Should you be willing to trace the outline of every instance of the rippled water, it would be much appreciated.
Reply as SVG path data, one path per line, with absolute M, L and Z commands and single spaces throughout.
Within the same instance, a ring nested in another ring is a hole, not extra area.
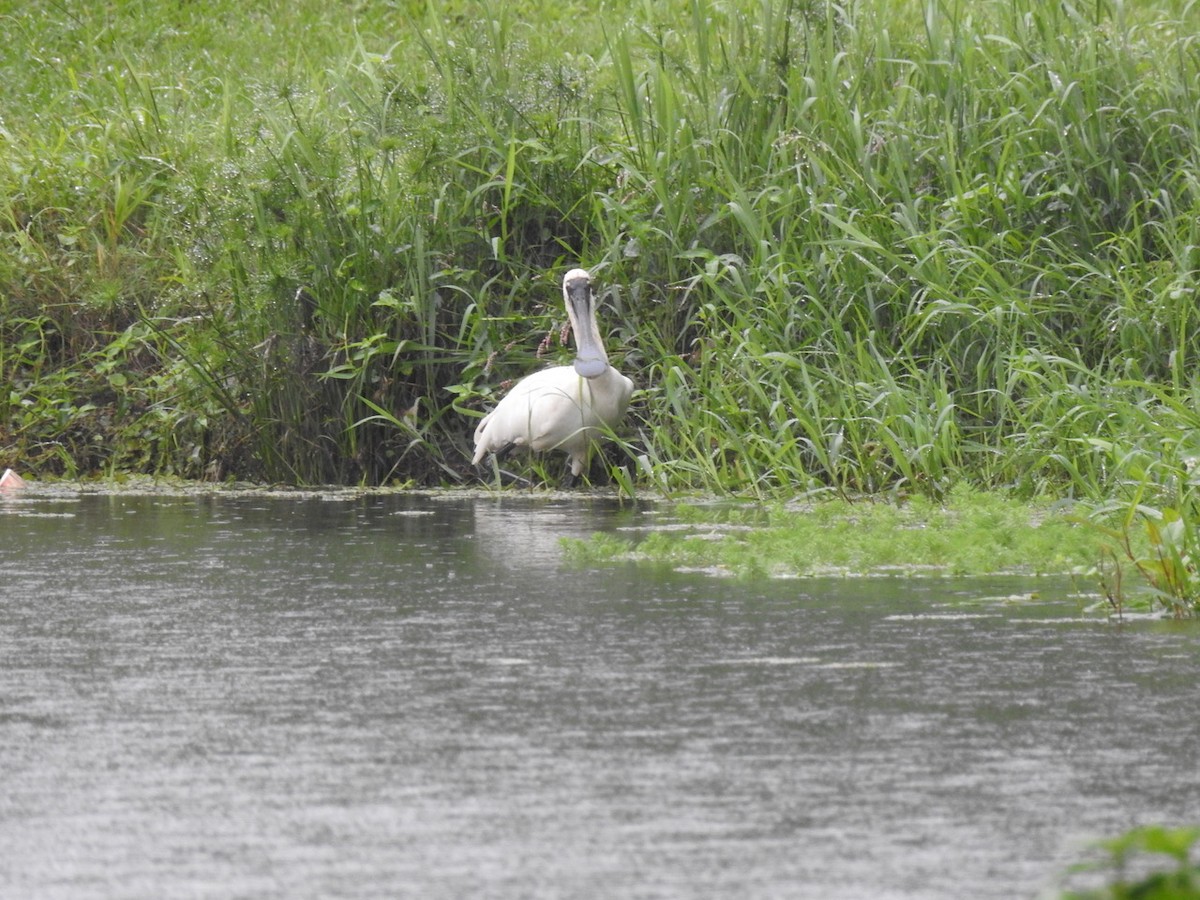
M 1197 630 L 1148 621 L 1117 625 L 1081 616 L 1067 582 L 928 580 L 730 581 L 628 566 L 583 571 L 563 564 L 558 538 L 654 524 L 658 512 L 578 498 L 38 496 L 0 500 L 0 542 L 4 555 L 0 634 L 0 896 L 31 898 L 637 897 L 1032 898 L 1051 888 L 1085 841 L 1143 823 L 1200 822 L 1200 791 L 1195 773 L 1195 695 L 1200 659 Z

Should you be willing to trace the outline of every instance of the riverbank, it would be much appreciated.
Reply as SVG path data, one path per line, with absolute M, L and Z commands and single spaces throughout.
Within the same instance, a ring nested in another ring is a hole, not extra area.
M 607 469 L 642 494 L 708 493 L 780 502 L 815 489 L 855 496 L 901 492 L 938 498 L 962 483 L 1025 497 L 1126 498 L 1131 480 L 1171 494 L 1197 459 L 1197 203 L 1197 6 L 1165 0 L 1140 4 L 969 3 L 912 12 L 889 2 L 823 5 L 714 0 L 669 4 L 505 3 L 467 11 L 458 3 L 361 5 L 351 13 L 311 0 L 256 11 L 228 1 L 192 6 L 28 4 L 0 21 L 7 100 L 0 134 L 0 462 L 38 477 L 140 473 L 300 484 L 471 485 L 470 432 L 517 377 L 570 355 L 558 289 L 563 271 L 581 264 L 594 273 L 610 357 L 638 388 Z

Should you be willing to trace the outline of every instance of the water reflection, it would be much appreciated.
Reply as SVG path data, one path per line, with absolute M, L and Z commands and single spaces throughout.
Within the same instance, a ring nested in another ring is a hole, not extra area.
M 370 497 L 27 497 L 0 505 L 0 537 L 6 560 L 0 631 L 0 880 L 14 896 L 45 898 L 202 896 L 305 897 L 1033 897 L 1075 856 L 1079 840 L 1146 822 L 1200 819 L 1200 792 L 1190 774 L 1191 700 L 1200 666 L 1194 631 L 1140 623 L 1119 628 L 1080 616 L 1065 584 L 1038 582 L 1043 603 L 1015 602 L 1030 586 L 1009 580 L 735 582 L 621 566 L 586 572 L 562 566 L 559 539 L 645 522 L 649 513 L 589 499 Z

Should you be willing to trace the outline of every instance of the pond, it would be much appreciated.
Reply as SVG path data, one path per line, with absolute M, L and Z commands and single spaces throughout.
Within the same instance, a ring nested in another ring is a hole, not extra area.
M 1087 841 L 1145 823 L 1200 820 L 1200 783 L 1195 774 L 1195 688 L 1200 676 L 1196 629 L 1148 619 L 1119 624 L 1081 611 L 1074 585 L 1063 579 L 929 579 L 729 580 L 629 564 L 587 570 L 566 565 L 558 539 L 660 523 L 664 511 L 589 498 L 484 495 L 68 494 L 33 490 L 0 500 L 0 543 L 4 556 L 0 633 L 0 884 L 20 898 L 646 897 L 1003 898 L 1046 896 Z

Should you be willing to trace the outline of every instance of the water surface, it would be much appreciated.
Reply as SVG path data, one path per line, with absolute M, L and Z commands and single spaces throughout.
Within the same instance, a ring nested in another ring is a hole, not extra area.
M 1067 580 L 846 579 L 739 582 L 623 564 L 589 571 L 564 565 L 558 538 L 654 525 L 662 514 L 586 498 L 359 496 L 65 496 L 30 493 L 0 501 L 0 542 L 4 555 L 0 630 L 0 895 L 30 898 L 641 897 L 1004 898 L 1044 896 L 1086 841 L 1144 823 L 1200 822 L 1194 715 L 1200 659 L 1195 629 L 1145 620 L 1119 625 L 1082 614 Z

